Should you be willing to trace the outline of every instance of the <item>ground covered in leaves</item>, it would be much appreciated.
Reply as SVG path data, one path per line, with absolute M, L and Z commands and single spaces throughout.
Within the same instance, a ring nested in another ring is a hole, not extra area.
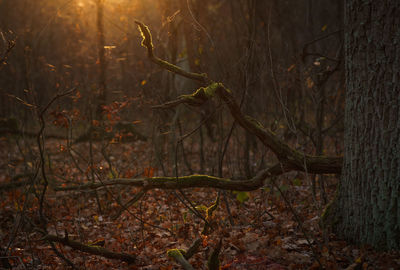
M 149 147 L 144 143 L 119 144 L 107 158 L 95 156 L 91 167 L 88 158 L 88 144 L 84 143 L 75 147 L 75 152 L 69 151 L 64 143 L 56 140 L 47 143 L 48 156 L 46 165 L 49 172 L 50 186 L 45 199 L 45 213 L 48 233 L 64 237 L 68 232 L 68 238 L 93 246 L 101 246 L 114 252 L 123 252 L 137 256 L 137 262 L 131 264 L 88 254 L 56 243 L 57 249 L 79 269 L 180 269 L 180 265 L 167 257 L 168 249 L 188 249 L 197 238 L 201 243 L 199 250 L 189 261 L 195 269 L 207 269 L 207 259 L 222 238 L 220 269 L 327 269 L 400 269 L 399 253 L 377 252 L 368 247 L 358 248 L 336 238 L 328 232 L 322 233 L 318 221 L 323 210 L 318 193 L 314 199 L 311 190 L 311 181 L 303 174 L 291 173 L 277 179 L 280 187 L 268 186 L 255 192 L 222 192 L 219 206 L 208 220 L 214 229 L 207 235 L 201 235 L 205 222 L 190 209 L 189 201 L 204 217 L 206 208 L 213 204 L 217 196 L 218 190 L 200 188 L 188 189 L 182 191 L 164 190 L 150 190 L 137 202 L 120 213 L 122 203 L 126 203 L 138 193 L 141 189 L 119 186 L 93 191 L 70 191 L 54 192 L 51 187 L 64 186 L 117 176 L 128 177 L 157 176 L 162 172 L 151 165 L 147 154 Z M 18 174 L 35 174 L 38 159 L 35 155 L 34 141 L 30 140 L 17 142 L 13 139 L 3 138 L 1 142 L 0 207 L 0 244 L 2 250 L 8 248 L 9 263 L 16 269 L 67 269 L 65 262 L 55 254 L 48 243 L 42 240 L 43 235 L 36 230 L 41 184 L 32 185 L 28 183 L 17 188 L 4 188 L 5 183 L 24 181 L 25 178 L 12 179 Z M 327 178 L 329 199 L 333 196 L 338 181 L 335 177 Z M 102 152 L 99 145 L 92 145 L 94 153 Z

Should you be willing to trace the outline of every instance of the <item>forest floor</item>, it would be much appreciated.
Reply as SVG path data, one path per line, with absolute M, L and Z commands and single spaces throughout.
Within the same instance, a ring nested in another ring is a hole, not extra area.
M 150 190 L 136 203 L 116 218 L 112 218 L 120 208 L 116 198 L 125 203 L 139 192 L 139 188 L 125 187 L 111 187 L 94 192 L 70 191 L 55 192 L 50 188 L 46 194 L 44 206 L 48 233 L 63 236 L 68 232 L 68 238 L 87 244 L 98 245 L 115 252 L 122 252 L 137 256 L 136 262 L 132 264 L 88 254 L 56 243 L 57 249 L 79 269 L 181 269 L 180 265 L 167 257 L 167 249 L 188 249 L 196 239 L 201 239 L 200 249 L 189 261 L 195 269 L 207 269 L 207 259 L 222 238 L 219 269 L 322 269 L 400 269 L 400 254 L 395 252 L 378 252 L 368 247 L 359 248 L 338 239 L 333 235 L 320 230 L 319 221 L 322 210 L 319 192 L 313 197 L 310 181 L 303 175 L 290 173 L 278 179 L 281 192 L 272 186 L 247 193 L 223 192 L 220 204 L 209 221 L 215 229 L 208 235 L 201 235 L 204 225 L 203 220 L 198 217 L 179 200 L 180 192 L 169 190 Z M 39 196 L 33 195 L 41 193 L 41 185 L 36 185 L 29 191 L 29 184 L 15 189 L 0 190 L 0 246 L 2 250 L 9 247 L 9 261 L 15 269 L 68 269 L 64 261 L 54 253 L 49 244 L 41 239 L 43 235 L 25 221 L 29 219 L 33 224 L 38 222 Z M 160 171 L 148 165 L 149 157 L 144 154 L 148 148 L 145 142 L 126 145 L 122 145 L 109 157 L 116 169 L 112 173 L 105 159 L 95 158 L 97 168 L 96 175 L 111 177 L 114 172 L 122 177 L 156 176 Z M 10 182 L 14 175 L 36 171 L 37 158 L 34 147 L 28 147 L 33 141 L 22 143 L 18 148 L 13 140 L 3 138 L 0 142 L 0 185 Z M 79 168 L 72 162 L 62 142 L 54 141 L 47 143 L 48 154 L 47 163 L 49 176 L 59 175 L 49 186 L 60 185 L 64 186 L 90 181 L 91 172 L 87 164 Z M 215 201 L 218 191 L 212 189 L 195 188 L 183 190 L 185 195 L 201 214 Z M 332 197 L 336 189 L 337 178 L 326 177 L 328 199 Z M 80 144 L 76 149 L 82 153 L 87 153 L 88 144 Z M 19 219 L 21 211 L 25 213 L 26 219 Z M 98 147 L 94 145 L 93 152 L 100 152 Z

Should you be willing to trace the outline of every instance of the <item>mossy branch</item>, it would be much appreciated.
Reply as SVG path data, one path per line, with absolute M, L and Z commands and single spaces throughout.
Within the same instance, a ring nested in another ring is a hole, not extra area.
M 182 253 L 182 250 L 176 249 L 171 249 L 167 251 L 167 255 L 172 258 L 177 262 L 186 270 L 194 270 L 193 266 L 186 260 Z
M 315 156 L 309 155 L 295 150 L 286 143 L 279 139 L 277 135 L 267 128 L 263 127 L 261 123 L 255 119 L 242 113 L 239 105 L 236 101 L 232 94 L 232 92 L 221 83 L 213 83 L 206 88 L 201 88 L 191 95 L 185 95 L 184 98 L 180 97 L 176 100 L 154 107 L 158 109 L 170 108 L 182 103 L 190 105 L 200 104 L 204 103 L 207 99 L 216 95 L 224 101 L 228 108 L 232 116 L 245 130 L 259 138 L 261 142 L 275 154 L 283 166 L 290 170 L 306 171 L 309 173 L 314 173 L 318 174 L 322 173 L 329 174 L 340 174 L 342 166 L 343 158 L 340 156 L 335 157 Z M 209 89 L 212 88 L 212 95 L 207 95 L 205 89 Z
M 152 36 L 149 29 L 146 25 L 139 21 L 135 21 L 138 27 L 143 39 L 141 43 L 147 50 L 147 54 L 150 60 L 158 65 L 163 68 L 169 70 L 169 71 L 187 78 L 198 81 L 204 84 L 209 84 L 210 81 L 205 73 L 198 73 L 188 72 L 179 67 L 161 59 L 154 55 L 154 46 L 152 42 Z
M 218 270 L 220 269 L 220 265 L 219 256 L 222 246 L 222 237 L 219 242 L 211 254 L 208 260 L 208 264 L 207 262 L 208 268 L 210 270 Z
M 218 207 L 220 200 L 220 192 L 218 192 L 217 196 L 213 204 L 204 210 L 206 210 L 206 220 L 210 223 L 206 223 L 205 222 L 204 227 L 201 233 L 203 235 L 209 235 L 213 229 L 210 221 L 212 220 L 213 214 L 214 212 Z
M 333 174 L 340 174 L 344 157 L 338 156 L 334 157 L 316 156 L 309 155 L 295 150 L 283 141 L 279 139 L 277 135 L 267 128 L 263 127 L 258 121 L 248 116 L 243 115 L 238 104 L 234 98 L 230 90 L 226 88 L 220 83 L 219 86 L 216 90 L 216 94 L 223 100 L 228 107 L 232 116 L 245 130 L 259 138 L 263 144 L 273 151 L 282 164 L 292 170 L 305 171 L 309 173 L 322 174 L 320 173 Z
M 268 169 L 262 170 L 254 177 L 248 180 L 238 181 L 206 175 L 194 175 L 178 177 L 164 177 L 142 178 L 135 179 L 123 178 L 112 179 L 100 182 L 90 182 L 85 184 L 59 187 L 54 188 L 55 191 L 85 190 L 101 188 L 107 186 L 121 185 L 141 187 L 147 190 L 156 189 L 180 189 L 200 187 L 213 188 L 217 188 L 223 190 L 250 191 L 259 189 L 260 187 L 264 186 L 264 181 L 266 178 L 279 175 L 286 171 L 286 168 L 280 164 L 278 164 Z
M 153 51 L 154 47 L 152 41 L 152 36 L 148 27 L 142 23 L 138 21 L 135 21 L 135 22 L 138 26 L 140 32 L 143 39 L 141 43 L 142 46 L 147 48 L 148 56 L 150 57 L 154 57 Z
M 214 83 L 210 83 L 207 87 L 201 87 L 191 94 L 178 96 L 178 99 L 159 105 L 154 106 L 151 108 L 156 109 L 164 109 L 173 108 L 180 104 L 184 103 L 189 105 L 192 106 L 200 106 L 207 102 L 207 101 L 215 96 L 216 92 L 216 91 L 221 84 L 213 82 Z
M 284 168 L 291 170 L 305 171 L 309 173 L 322 174 L 337 174 L 341 173 L 343 158 L 340 156 L 336 157 L 314 156 L 297 151 L 281 140 L 270 130 L 264 127 L 257 120 L 242 114 L 240 107 L 233 96 L 231 91 L 221 83 L 215 83 L 208 78 L 206 74 L 189 73 L 176 66 L 173 65 L 154 56 L 150 32 L 147 26 L 139 22 L 137 23 L 144 39 L 142 43 L 148 50 L 148 55 L 151 60 L 166 69 L 177 74 L 200 81 L 208 85 L 206 88 L 200 88 L 191 95 L 180 96 L 178 99 L 156 107 L 154 108 L 169 108 L 184 103 L 194 106 L 201 105 L 216 94 L 223 100 L 228 107 L 232 116 L 245 130 L 259 138 L 262 143 L 267 147 L 272 150 Z
M 202 242 L 203 241 L 199 238 L 197 238 L 185 253 L 184 256 L 186 260 L 190 259 L 193 255 L 197 253 L 199 249 Z
M 218 193 L 215 201 L 211 206 L 206 209 L 206 219 L 208 219 L 212 218 L 214 212 L 217 208 L 219 204 L 220 200 L 220 193 Z
M 100 246 L 92 246 L 83 244 L 77 241 L 71 240 L 67 237 L 61 237 L 54 235 L 49 234 L 45 236 L 41 239 L 43 240 L 51 242 L 57 242 L 70 247 L 76 250 L 77 250 L 91 254 L 96 255 L 111 259 L 116 259 L 127 262 L 128 263 L 134 263 L 136 259 L 136 256 L 130 254 L 113 252 L 107 249 Z

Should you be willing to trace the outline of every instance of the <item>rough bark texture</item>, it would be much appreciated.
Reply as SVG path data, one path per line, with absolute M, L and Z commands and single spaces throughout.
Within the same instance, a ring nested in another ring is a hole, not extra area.
M 346 4 L 345 42 L 347 87 L 345 130 L 345 152 L 342 179 L 334 209 L 334 231 L 346 239 L 359 244 L 369 244 L 379 249 L 400 249 L 400 97 L 400 83 L 399 79 L 400 65 L 400 1 L 394 0 L 377 1 L 373 0 L 348 0 Z

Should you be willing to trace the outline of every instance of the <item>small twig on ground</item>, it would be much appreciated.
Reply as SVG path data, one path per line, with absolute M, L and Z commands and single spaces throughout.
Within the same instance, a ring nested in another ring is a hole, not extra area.
M 113 252 L 107 249 L 100 246 L 92 246 L 83 244 L 77 241 L 71 240 L 67 237 L 59 237 L 55 235 L 48 234 L 41 239 L 47 241 L 52 242 L 57 242 L 70 247 L 77 250 L 91 254 L 100 256 L 111 259 L 116 259 L 130 263 L 134 263 L 136 260 L 136 256 L 134 255 L 129 254 L 125 253 L 119 253 Z

